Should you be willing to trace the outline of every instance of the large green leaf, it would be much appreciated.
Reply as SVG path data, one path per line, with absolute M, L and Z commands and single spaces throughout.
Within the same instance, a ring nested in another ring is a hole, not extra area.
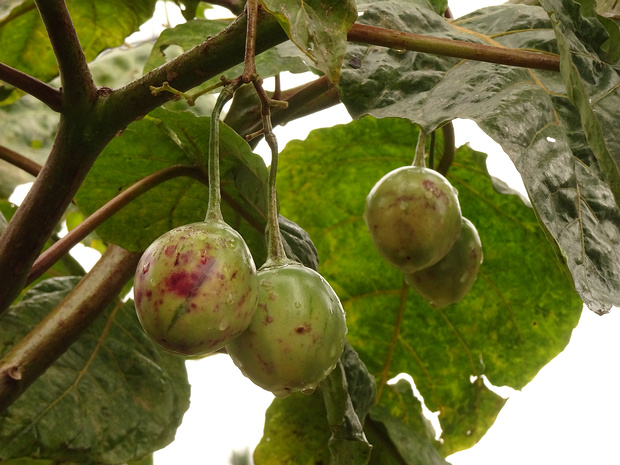
M 88 216 L 108 201 L 133 184 L 156 171 L 175 165 L 186 165 L 201 171 L 206 164 L 209 138 L 209 117 L 198 117 L 189 112 L 176 112 L 158 109 L 145 118 L 132 124 L 106 147 L 95 163 L 76 197 L 77 204 Z M 105 222 L 97 231 L 103 239 L 133 251 L 142 251 L 163 233 L 177 226 L 204 220 L 208 201 L 208 188 L 194 178 L 181 177 L 167 181 L 137 198 Z M 247 142 L 222 123 L 220 133 L 220 166 L 223 215 L 228 223 L 242 234 L 251 250 L 259 267 L 266 258 L 264 234 L 266 219 L 268 171 L 262 158 L 252 152 Z M 307 266 L 317 268 L 316 253 L 308 234 L 292 222 L 282 219 L 282 232 L 290 252 Z
M 615 68 L 605 62 L 606 55 L 601 48 L 609 38 L 609 34 L 594 11 L 594 0 L 582 1 L 582 6 L 572 0 L 544 0 L 541 4 L 549 13 L 557 39 L 561 57 L 561 69 L 570 99 L 578 110 L 586 138 L 598 162 L 601 171 L 608 182 L 617 202 L 620 202 L 620 126 L 617 120 L 617 110 L 620 103 L 620 67 Z M 618 27 L 614 25 L 616 33 L 612 47 L 615 53 L 620 53 L 620 37 Z
M 110 308 L 0 417 L 0 459 L 31 457 L 83 463 L 105 463 L 115 465 L 143 457 L 171 442 L 189 404 L 189 386 L 183 358 L 162 352 L 144 333 L 136 317 L 133 301 L 119 302 Z M 77 282 L 77 278 L 59 278 L 46 281 L 29 291 L 19 303 L 4 317 L 0 332 L 0 353 L 4 353 L 52 309 L 58 304 Z
M 620 304 L 620 213 L 612 192 L 584 135 L 579 114 L 569 99 L 561 74 L 410 52 L 405 53 L 376 47 L 350 45 L 340 85 L 341 97 L 354 117 L 367 113 L 378 117 L 395 116 L 407 118 L 419 124 L 428 132 L 457 117 L 472 119 L 504 149 L 519 170 L 537 214 L 557 245 L 572 275 L 575 287 L 588 307 L 598 313 L 606 312 L 613 304 Z M 523 5 L 503 5 L 484 9 L 450 23 L 419 2 L 379 2 L 365 12 L 360 21 L 418 33 L 430 33 L 439 37 L 492 44 L 514 48 L 538 49 L 549 53 L 558 52 L 555 36 L 546 13 L 539 7 Z M 589 143 L 600 146 L 617 141 L 620 130 L 620 119 L 609 116 L 620 104 L 620 95 L 613 83 L 588 109 L 601 114 L 599 124 L 606 129 L 604 140 L 592 136 Z M 581 60 L 580 70 L 595 79 L 597 62 L 589 54 Z M 592 24 L 596 34 L 592 42 L 599 45 L 603 39 L 600 25 Z M 617 82 L 617 75 L 608 73 L 607 65 L 601 65 L 603 74 Z
M 357 19 L 357 11 L 353 0 L 261 0 L 266 9 L 275 15 L 289 37 L 301 51 L 311 58 L 316 65 L 334 84 L 339 80 L 340 70 L 346 50 L 347 32 Z
M 579 317 L 582 304 L 533 215 L 517 195 L 502 195 L 496 191 L 486 170 L 485 155 L 462 146 L 458 151 L 449 178 L 458 191 L 463 214 L 476 225 L 481 236 L 485 258 L 476 284 L 466 299 L 443 310 L 435 309 L 411 291 L 404 297 L 402 274 L 386 264 L 374 249 L 362 217 L 366 196 L 375 182 L 392 169 L 412 163 L 418 128 L 407 120 L 394 118 L 376 119 L 368 117 L 351 124 L 313 131 L 305 141 L 292 141 L 282 150 L 279 185 L 282 212 L 302 226 L 313 237 L 321 259 L 320 270 L 341 298 L 347 314 L 350 341 L 372 374 L 381 382 L 404 372 L 411 374 L 429 409 L 440 412 L 445 454 L 471 446 L 488 430 L 504 402 L 480 382 L 471 383 L 471 377 L 486 375 L 495 385 L 508 385 L 520 390 L 541 368 L 564 348 Z M 396 338 L 393 332 L 399 311 L 405 312 Z
M 87 60 L 91 61 L 103 50 L 120 46 L 127 37 L 152 16 L 156 0 L 67 0 L 67 6 L 76 29 Z M 58 74 L 57 64 L 42 20 L 32 0 L 24 0 L 14 7 L 0 22 L 0 61 L 44 81 L 49 81 Z

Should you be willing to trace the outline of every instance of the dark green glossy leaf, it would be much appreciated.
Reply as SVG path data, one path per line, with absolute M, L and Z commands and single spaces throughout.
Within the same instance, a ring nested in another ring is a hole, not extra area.
M 0 417 L 0 460 L 27 457 L 86 463 L 104 463 L 116 465 L 140 458 L 170 443 L 189 404 L 189 386 L 183 358 L 162 352 L 144 333 L 136 317 L 134 305 L 131 300 L 125 303 L 119 302 L 107 311 Z M 4 353 L 64 298 L 77 282 L 77 278 L 60 278 L 46 281 L 29 291 L 19 303 L 4 317 L 0 332 L 0 353 Z
M 495 385 L 508 385 L 520 390 L 541 368 L 564 348 L 579 317 L 582 305 L 543 234 L 531 209 L 527 208 L 517 195 L 502 195 L 496 192 L 486 170 L 485 155 L 461 146 L 448 176 L 458 190 L 463 214 L 475 224 L 480 234 L 485 258 L 477 281 L 469 295 L 460 303 L 442 310 L 434 309 L 410 290 L 406 299 L 403 322 L 397 338 L 392 342 L 403 290 L 402 274 L 382 261 L 374 249 L 362 217 L 366 196 L 376 181 L 392 169 L 412 163 L 418 128 L 407 120 L 395 118 L 377 119 L 367 117 L 357 122 L 312 132 L 306 141 L 290 141 L 282 153 L 278 182 L 282 212 L 310 233 L 319 252 L 321 273 L 337 292 L 347 313 L 348 338 L 371 373 L 382 381 L 404 372 L 411 374 L 429 409 L 439 412 L 444 435 L 445 454 L 471 446 L 488 430 L 504 402 L 480 383 L 471 384 L 471 377 L 485 374 Z
M 116 0 L 67 0 L 67 5 L 86 57 L 87 61 L 91 61 L 103 50 L 116 47 L 122 44 L 126 37 L 139 28 L 154 13 L 155 0 L 136 0 L 132 1 Z M 0 20 L 0 61 L 46 82 L 58 75 L 57 64 L 43 23 L 33 1 L 24 1 L 14 7 L 9 14 Z
M 409 52 L 405 53 L 376 47 L 350 45 L 339 89 L 342 99 L 355 117 L 368 113 L 378 117 L 395 116 L 411 119 L 429 132 L 455 118 L 472 119 L 503 148 L 513 161 L 521 175 L 537 214 L 564 258 L 581 298 L 591 310 L 602 313 L 620 302 L 620 211 L 590 146 L 600 151 L 604 144 L 616 144 L 620 130 L 620 120 L 607 117 L 620 105 L 619 89 L 604 84 L 608 92 L 592 104 L 590 111 L 601 114 L 599 123 L 605 128 L 605 138 L 588 140 L 584 135 L 579 113 L 571 102 L 560 74 Z M 418 33 L 431 33 L 435 36 L 518 48 L 537 49 L 552 53 L 557 52 L 555 36 L 547 15 L 542 8 L 524 5 L 504 5 L 482 9 L 449 24 L 427 7 L 399 2 L 381 2 L 366 11 L 360 21 Z M 594 63 L 590 55 L 585 55 L 580 69 L 593 79 L 599 75 L 589 65 Z M 593 24 L 593 45 L 602 44 L 604 37 L 599 25 Z M 619 76 L 610 74 L 607 65 L 601 64 L 601 73 L 616 83 Z
M 292 42 L 315 63 L 316 67 L 326 74 L 329 79 L 335 83 L 339 80 L 340 70 L 346 49 L 347 39 L 347 32 L 357 19 L 357 11 L 353 0 L 260 0 L 266 9 L 275 15 Z
M 89 215 L 127 188 L 143 178 L 159 170 L 175 165 L 194 166 L 197 170 L 206 165 L 209 138 L 208 131 L 210 117 L 198 117 L 189 112 L 174 112 L 158 109 L 145 118 L 130 125 L 121 136 L 114 139 L 99 156 L 76 197 L 77 205 Z M 180 177 L 165 182 L 134 200 L 96 230 L 104 240 L 120 245 L 128 250 L 141 251 L 163 233 L 177 226 L 204 220 L 208 201 L 208 188 L 194 178 Z M 264 234 L 266 221 L 267 169 L 262 159 L 252 152 L 248 143 L 222 123 L 220 134 L 220 166 L 223 215 L 228 223 L 243 235 L 259 267 L 266 257 Z M 317 258 L 311 240 L 303 230 L 290 222 L 282 220 L 284 237 L 293 256 L 308 266 L 316 267 Z
M 217 35 L 231 22 L 227 20 L 205 20 L 197 19 L 179 25 L 174 28 L 164 30 L 157 40 L 145 65 L 144 72 L 149 71 L 161 65 L 185 51 L 203 42 L 207 37 Z M 264 78 L 273 76 L 283 71 L 298 73 L 308 71 L 308 67 L 302 61 L 296 48 L 291 43 L 284 43 L 268 50 L 256 57 L 256 65 L 258 73 Z M 240 75 L 243 70 L 243 63 L 223 73 L 227 78 L 232 79 Z M 220 82 L 219 75 L 206 82 L 200 87 L 205 87 Z

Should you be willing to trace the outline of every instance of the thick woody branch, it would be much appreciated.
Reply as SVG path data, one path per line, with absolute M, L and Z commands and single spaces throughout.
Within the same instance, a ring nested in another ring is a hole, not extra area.
M 64 0 L 35 0 L 38 9 L 48 34 L 58 64 L 63 92 L 63 104 L 65 110 L 69 110 L 74 106 L 94 102 L 97 92 L 75 29 Z
M 124 286 L 134 273 L 140 257 L 139 253 L 131 252 L 111 244 L 96 265 L 53 311 L 0 360 L 0 413 L 9 406 L 73 344 L 87 327 L 98 318 L 107 307 L 114 302 Z

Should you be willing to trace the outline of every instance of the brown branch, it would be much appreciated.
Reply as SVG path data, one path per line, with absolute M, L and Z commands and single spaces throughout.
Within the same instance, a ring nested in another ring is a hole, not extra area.
M 45 104 L 51 109 L 57 112 L 61 110 L 62 92 L 29 75 L 0 62 L 0 79 L 5 82 L 33 96 Z
M 11 164 L 36 177 L 42 169 L 41 165 L 31 160 L 26 157 L 3 146 L 0 146 L 0 159 L 1 159 Z
M 63 92 L 63 106 L 68 111 L 72 111 L 73 107 L 93 103 L 97 96 L 97 90 L 94 83 L 75 29 L 64 0 L 35 0 L 38 9 L 46 29 L 58 64 Z
M 94 267 L 52 312 L 0 360 L 0 412 L 5 410 L 76 341 L 86 328 L 111 304 L 134 273 L 141 254 L 129 251 L 111 244 Z
M 414 51 L 485 62 L 552 71 L 559 71 L 560 62 L 559 57 L 546 54 L 520 50 L 434 37 L 411 33 L 397 31 L 368 25 L 354 24 L 348 34 L 348 41 L 382 46 L 396 49 Z

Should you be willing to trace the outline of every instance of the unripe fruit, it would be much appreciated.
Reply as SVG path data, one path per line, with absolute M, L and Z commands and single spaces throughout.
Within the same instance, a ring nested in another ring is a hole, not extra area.
M 242 237 L 223 221 L 208 221 L 181 226 L 166 233 L 153 242 L 142 255 L 135 274 L 134 291 L 137 315 L 146 333 L 162 346 L 170 351 L 187 355 L 196 355 L 210 353 L 222 347 L 247 328 L 256 309 L 258 297 L 258 280 L 255 266 L 249 250 Z
M 225 347 L 234 362 L 249 379 L 259 386 L 270 391 L 278 397 L 285 397 L 293 391 L 313 392 L 317 385 L 333 370 L 343 351 L 347 332 L 344 311 L 336 294 L 327 282 L 316 271 L 299 264 L 286 264 L 263 269 L 258 272 L 260 289 L 258 308 L 248 330 Z
M 474 225 L 464 217 L 460 235 L 455 244 L 445 257 L 433 266 L 415 273 L 405 275 L 405 281 L 434 306 L 441 308 L 460 301 L 467 295 L 473 286 L 483 259 L 481 243 L 478 233 Z
M 418 166 L 409 166 L 399 168 L 385 175 L 372 189 L 367 197 L 364 218 L 374 244 L 380 255 L 389 263 L 406 273 L 411 273 L 431 266 L 446 255 L 458 237 L 461 229 L 461 212 L 456 189 L 438 172 Z

